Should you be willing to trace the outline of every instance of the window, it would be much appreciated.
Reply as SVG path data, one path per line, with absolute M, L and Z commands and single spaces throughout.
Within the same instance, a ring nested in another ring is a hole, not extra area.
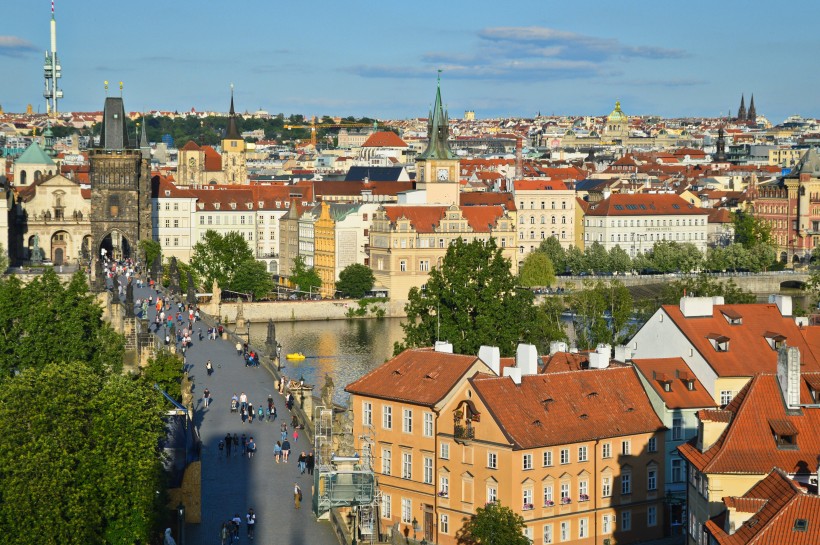
M 611 453 L 611 443 L 604 443 L 602 446 L 602 458 L 611 458 L 612 454 Z
M 170 221 L 171 220 L 167 219 L 165 221 L 165 226 L 166 228 L 170 228 Z
M 570 531 L 570 525 L 569 521 L 565 521 L 560 523 L 560 539 L 562 542 L 570 539 L 569 535 Z
M 657 452 L 657 438 L 655 437 L 651 437 L 648 441 L 648 452 L 653 453 Z
M 526 526 L 523 530 L 523 534 L 526 539 L 527 537 L 528 543 L 532 543 L 533 541 L 533 532 L 532 528 Z
M 570 497 L 569 485 L 568 481 L 560 484 L 560 498 L 562 503 L 566 502 Z
M 486 503 L 495 503 L 497 500 L 497 488 L 494 484 L 492 485 L 488 485 L 486 491 Z
M 523 509 L 525 510 L 534 509 L 533 496 L 533 489 L 529 487 L 525 487 L 523 490 Z
M 548 467 L 553 465 L 552 456 L 552 451 L 544 451 L 543 454 L 543 460 L 542 464 L 544 467 Z
M 491 469 L 497 469 L 497 453 L 493 452 L 488 452 L 487 455 L 487 467 Z
M 602 476 L 602 488 L 601 486 L 602 493 L 602 497 L 611 497 L 611 492 L 612 476 Z
M 607 534 L 611 533 L 611 520 L 612 520 L 610 515 L 603 515 L 602 518 L 602 534 Z
M 586 462 L 587 460 L 587 448 L 586 446 L 582 446 L 578 448 L 578 461 L 581 462 Z
M 586 538 L 588 535 L 588 520 L 587 518 L 583 518 L 579 520 L 579 538 Z
M 387 475 L 391 475 L 392 455 L 390 448 L 383 448 L 382 451 L 382 474 Z
M 683 439 L 682 429 L 683 421 L 682 417 L 673 417 L 672 434 L 672 441 L 679 441 Z
M 406 260 L 401 260 L 400 263 L 400 272 L 406 272 L 407 264 Z
M 647 473 L 647 488 L 649 491 L 653 491 L 657 490 L 657 469 L 653 468 L 650 468 Z
M 450 533 L 449 532 L 449 515 L 445 514 L 441 514 L 440 517 L 440 532 L 444 534 Z
M 550 524 L 546 524 L 543 529 L 543 542 L 545 545 L 554 544 L 553 537 L 553 526 Z
M 649 506 L 647 509 L 647 527 L 653 527 L 657 525 L 657 510 L 656 506 Z
M 560 452 L 560 463 L 563 464 L 567 464 L 570 462 L 570 458 L 569 449 L 561 449 Z
M 174 227 L 177 228 L 179 227 L 179 221 L 180 220 L 176 219 L 174 221 Z
M 423 477 L 423 482 L 426 484 L 433 484 L 433 459 L 429 457 L 424 457 L 423 464 L 423 470 L 424 468 Z
M 449 443 L 441 443 L 440 446 L 440 458 L 445 459 L 449 459 Z
M 631 511 L 626 510 L 621 513 L 621 530 L 626 531 L 631 530 Z
M 439 481 L 439 496 L 445 497 L 449 497 L 449 475 L 441 475 Z
M 433 414 L 425 411 L 424 416 L 424 426 L 423 433 L 425 437 L 433 437 Z
M 627 440 L 623 440 L 625 441 L 622 441 L 622 455 L 630 455 L 631 447 L 631 441 Z
M 589 501 L 588 488 L 588 481 L 584 479 L 584 480 L 579 481 L 579 501 Z
M 401 505 L 401 522 L 409 524 L 412 520 L 412 504 L 411 500 L 406 498 L 402 498 Z
M 732 391 L 726 390 L 722 390 L 720 393 L 720 405 L 725 406 L 729 404 L 732 400 L 734 396 Z
M 428 260 L 420 260 L 419 263 L 419 270 L 422 272 L 429 272 L 430 268 L 430 261 Z
M 623 473 L 621 476 L 621 495 L 627 495 L 631 494 L 631 473 Z
M 523 457 L 522 469 L 525 470 L 531 470 L 533 466 L 532 465 L 532 454 L 525 454 Z
M 362 424 L 365 426 L 372 426 L 372 404 L 369 402 L 363 402 L 362 407 Z
M 384 429 L 392 429 L 392 406 L 383 406 L 383 422 L 382 424 Z
M 200 225 L 204 225 L 205 216 L 200 216 L 199 219 L 199 223 Z
M 404 452 L 402 455 L 402 479 L 412 479 L 412 453 Z
M 543 505 L 546 507 L 554 505 L 553 488 L 552 484 L 543 486 Z
M 404 433 L 412 433 L 412 409 L 404 409 L 403 412 L 403 429 L 402 427 Z
M 176 236 L 173 240 L 174 246 L 178 246 L 179 244 L 179 240 Z
M 382 494 L 382 502 L 381 506 L 382 512 L 382 518 L 387 519 L 391 519 L 391 496 L 388 494 Z
M 682 459 L 671 459 L 671 482 L 678 483 L 683 481 Z

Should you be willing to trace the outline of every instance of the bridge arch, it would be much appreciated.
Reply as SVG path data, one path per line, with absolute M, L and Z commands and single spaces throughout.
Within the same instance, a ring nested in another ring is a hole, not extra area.
M 807 287 L 807 283 L 799 280 L 787 280 L 780 283 L 780 290 L 787 289 L 792 289 L 805 290 Z

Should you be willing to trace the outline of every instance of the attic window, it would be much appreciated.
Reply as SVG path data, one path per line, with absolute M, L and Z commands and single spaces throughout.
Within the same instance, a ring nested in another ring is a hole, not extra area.
M 797 439 L 798 431 L 794 425 L 788 419 L 769 419 L 768 422 L 773 434 L 778 449 L 797 449 Z
M 769 345 L 773 350 L 778 350 L 785 345 L 786 341 L 786 337 L 784 335 L 777 333 L 768 331 L 764 333 L 764 337 Z
M 721 311 L 728 323 L 732 325 L 742 325 L 742 316 L 737 312 L 733 310 L 729 309 L 725 309 Z
M 671 381 L 664 381 L 663 383 L 662 381 L 663 388 L 665 392 L 671 392 Z
M 231 202 L 230 205 L 231 209 L 236 209 L 237 205 L 235 202 Z
M 806 519 L 796 519 L 795 521 L 793 530 L 797 532 L 806 532 L 807 530 L 808 524 L 808 520 Z
M 250 210 L 252 210 L 253 206 L 252 208 L 252 203 L 248 202 L 250 203 L 247 203 L 247 208 Z
M 585 420 L 589 417 L 588 416 L 586 413 L 582 413 L 584 414 L 579 415 L 579 418 L 583 420 Z
M 688 379 L 684 381 L 686 385 L 687 390 L 692 391 L 696 390 L 695 389 L 695 383 L 693 379 Z
M 214 208 L 215 210 L 219 210 L 220 208 L 220 203 L 216 202 L 218 203 L 214 203 Z
M 263 208 L 264 206 L 264 202 L 262 201 L 258 201 L 258 203 L 257 203 L 259 208 Z
M 554 399 L 550 398 L 547 398 L 543 400 L 542 399 L 541 403 L 545 410 L 549 410 L 549 408 L 550 404 L 554 402 Z
M 595 391 L 588 393 L 587 396 L 589 398 L 593 398 L 598 396 L 598 393 Z
M 537 427 L 541 427 L 542 424 L 540 420 L 537 419 L 533 421 L 532 424 L 533 425 Z
M 402 375 L 401 371 L 397 369 L 398 370 L 394 370 L 392 374 L 395 375 Z
M 165 190 L 165 195 L 166 197 L 170 197 L 171 193 L 171 191 L 169 190 Z
M 435 379 L 439 376 L 439 373 L 434 371 L 425 375 L 425 378 L 428 379 L 434 380 Z
M 710 342 L 715 350 L 718 352 L 727 352 L 729 349 L 729 344 L 730 338 L 723 335 L 714 333 L 709 333 L 706 337 Z

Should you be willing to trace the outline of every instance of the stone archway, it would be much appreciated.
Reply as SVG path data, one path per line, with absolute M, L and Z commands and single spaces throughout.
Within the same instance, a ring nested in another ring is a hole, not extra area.
M 51 261 L 56 265 L 62 265 L 69 261 L 70 257 L 69 252 L 71 238 L 68 232 L 64 231 L 56 231 L 51 238 Z
M 101 241 L 99 249 L 99 256 L 109 258 L 118 261 L 132 257 L 132 251 L 130 242 L 123 233 L 115 229 L 106 235 Z

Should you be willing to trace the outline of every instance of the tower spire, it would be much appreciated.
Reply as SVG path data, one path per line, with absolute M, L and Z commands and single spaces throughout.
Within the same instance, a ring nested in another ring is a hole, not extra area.
M 225 139 L 228 140 L 240 140 L 242 139 L 237 126 L 236 121 L 236 117 L 234 105 L 234 86 L 232 82 L 231 87 L 231 97 L 227 129 Z
M 419 159 L 455 159 L 455 156 L 450 149 L 448 141 L 449 135 L 449 118 L 447 113 L 443 107 L 440 88 L 440 75 L 443 70 L 438 70 L 436 98 L 433 108 L 428 119 L 428 145 L 426 149 L 419 157 Z
M 751 96 L 750 103 L 747 114 L 747 120 L 749 121 L 756 122 L 756 116 L 757 118 L 754 102 L 754 95 L 752 94 Z
M 150 145 L 147 138 L 146 127 L 146 120 L 144 114 L 142 117 L 141 132 L 139 145 L 143 158 L 150 161 L 151 156 L 150 151 Z
M 737 116 L 737 120 L 742 122 L 747 120 L 747 113 L 745 105 L 745 96 L 742 94 L 741 102 L 739 107 Z

